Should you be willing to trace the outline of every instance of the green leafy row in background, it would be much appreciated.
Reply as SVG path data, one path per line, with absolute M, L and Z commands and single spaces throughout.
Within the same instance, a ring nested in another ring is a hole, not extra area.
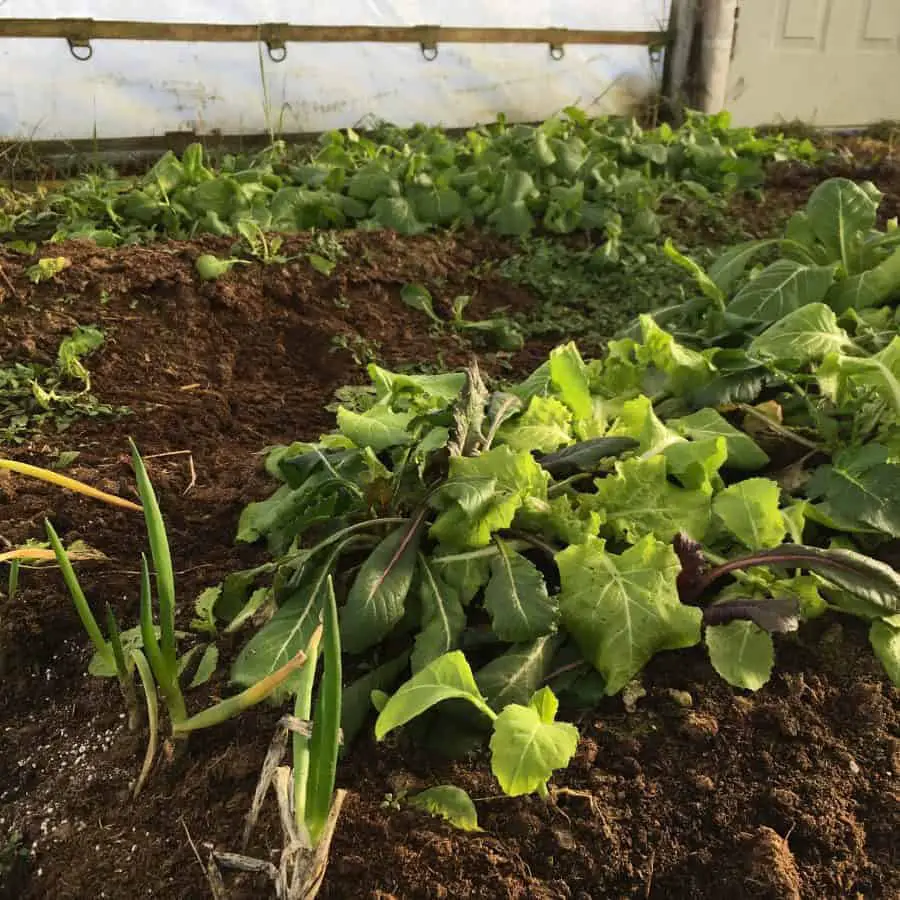
M 503 119 L 453 138 L 439 128 L 382 126 L 369 137 L 350 131 L 326 133 L 314 149 L 290 148 L 280 142 L 253 158 L 226 156 L 218 169 L 210 165 L 200 144 L 191 145 L 180 160 L 170 152 L 140 179 L 87 175 L 31 203 L 18 202 L 0 216 L 0 237 L 85 237 L 109 246 L 161 236 L 184 238 L 200 233 L 237 235 L 243 222 L 267 231 L 291 232 L 315 228 L 346 227 L 389 228 L 411 235 L 431 228 L 483 223 L 505 235 L 524 235 L 539 227 L 554 233 L 600 228 L 616 239 L 624 233 L 640 238 L 655 237 L 659 229 L 654 209 L 669 188 L 699 196 L 761 184 L 765 162 L 778 158 L 813 159 L 817 154 L 810 141 L 758 135 L 749 129 L 730 129 L 727 113 L 707 118 L 692 114 L 680 129 L 664 125 L 644 131 L 634 122 L 609 118 L 591 119 L 574 107 L 538 126 L 510 125 Z
M 811 195 L 805 209 L 791 216 L 782 238 L 749 241 L 729 248 L 705 271 L 666 242 L 666 254 L 694 277 L 703 298 L 663 311 L 657 321 L 696 335 L 699 330 L 706 346 L 741 343 L 808 304 L 826 305 L 835 314 L 843 315 L 853 327 L 882 346 L 896 334 L 895 309 L 890 304 L 900 293 L 900 231 L 896 218 L 887 221 L 885 231 L 875 228 L 882 193 L 870 182 L 858 184 L 840 177 L 823 181 Z M 766 265 L 760 262 L 766 255 L 776 257 Z M 792 340 L 791 332 L 784 333 L 784 341 Z

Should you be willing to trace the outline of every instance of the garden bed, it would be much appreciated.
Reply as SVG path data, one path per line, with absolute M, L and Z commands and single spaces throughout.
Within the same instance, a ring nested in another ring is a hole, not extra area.
M 900 745 L 897 694 L 869 649 L 864 624 L 828 617 L 778 641 L 776 674 L 756 695 L 735 691 L 715 675 L 703 648 L 659 655 L 641 676 L 647 694 L 628 712 L 619 696 L 605 700 L 578 722 L 582 738 L 572 766 L 556 775 L 551 799 L 502 797 L 482 758 L 444 764 L 393 737 L 382 745 L 364 736 L 339 767 L 338 784 L 350 791 L 334 840 L 323 897 L 409 897 L 560 898 L 648 897 L 891 898 L 900 894 L 898 784 Z M 239 512 L 272 490 L 258 451 L 275 443 L 315 439 L 334 425 L 329 405 L 337 388 L 366 380 L 360 362 L 372 357 L 391 369 L 428 361 L 442 369 L 463 367 L 475 352 L 488 373 L 528 373 L 558 340 L 531 340 L 518 352 L 469 343 L 452 330 L 438 330 L 399 298 L 405 283 L 428 285 L 440 314 L 455 295 L 472 294 L 468 319 L 533 312 L 541 300 L 478 264 L 510 255 L 513 245 L 475 234 L 414 237 L 359 232 L 340 236 L 346 255 L 327 276 L 305 263 L 240 269 L 220 280 L 200 283 L 193 262 L 203 252 L 227 253 L 228 240 L 218 238 L 106 250 L 78 241 L 53 247 L 72 264 L 53 279 L 33 286 L 24 275 L 29 259 L 0 252 L 0 264 L 16 292 L 4 289 L 0 357 L 49 360 L 75 324 L 100 326 L 107 342 L 89 363 L 93 392 L 107 405 L 129 407 L 130 415 L 78 421 L 59 435 L 52 428 L 6 455 L 46 465 L 77 449 L 66 473 L 123 496 L 134 497 L 126 438 L 133 437 L 145 457 L 166 517 L 186 625 L 192 600 L 205 587 L 262 558 L 260 549 L 233 543 Z M 24 571 L 18 595 L 2 612 L 6 665 L 0 702 L 0 838 L 12 824 L 23 838 L 0 849 L 0 884 L 9 898 L 198 898 L 209 895 L 201 865 L 211 848 L 235 851 L 278 711 L 258 710 L 195 738 L 186 757 L 158 764 L 136 803 L 128 793 L 142 749 L 126 728 L 115 683 L 87 677 L 85 637 L 57 573 Z M 139 553 L 145 537 L 140 518 L 13 477 L 0 480 L 4 515 L 0 534 L 13 545 L 39 535 L 48 516 L 67 543 L 82 538 L 109 558 L 78 569 L 89 595 L 136 619 Z M 483 832 L 468 834 L 389 801 L 409 789 L 444 782 L 466 788 L 475 799 Z M 741 201 L 742 227 L 768 234 L 771 216 L 800 207 L 821 175 L 781 173 L 762 206 Z M 889 164 L 863 173 L 888 194 L 883 209 L 897 213 L 900 179 Z M 280 847 L 277 818 L 270 807 L 252 848 L 269 859 Z M 265 881 L 233 880 L 234 898 L 265 896 Z M 318 252 L 311 236 L 287 241 L 290 253 Z M 222 670 L 201 693 L 219 697 L 229 689 Z M 240 648 L 221 646 L 226 660 Z

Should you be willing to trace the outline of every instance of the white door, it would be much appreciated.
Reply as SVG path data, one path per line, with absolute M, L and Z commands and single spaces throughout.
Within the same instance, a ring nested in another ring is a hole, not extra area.
M 735 124 L 755 125 L 800 119 L 819 126 L 860 126 L 887 119 L 900 120 L 900 0 L 740 0 L 726 106 L 732 113 Z

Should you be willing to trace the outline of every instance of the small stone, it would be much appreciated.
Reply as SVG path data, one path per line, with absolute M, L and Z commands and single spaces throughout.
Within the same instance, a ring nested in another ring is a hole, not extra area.
M 666 693 L 671 700 L 677 705 L 682 708 L 689 708 L 693 706 L 693 700 L 692 696 L 689 692 L 675 689 L 668 689 Z
M 642 773 L 642 768 L 638 760 L 631 756 L 622 757 L 620 765 L 622 772 L 626 777 L 634 778 Z
M 694 786 L 697 790 L 705 792 L 713 792 L 715 789 L 715 783 L 709 776 L 703 775 L 696 775 L 693 780 Z
M 637 702 L 647 695 L 647 691 L 639 681 L 635 680 L 630 682 L 622 689 L 621 696 L 626 712 L 633 713 L 636 711 Z
M 716 719 L 712 715 L 696 712 L 689 712 L 681 722 L 681 731 L 683 735 L 694 741 L 703 741 L 710 740 L 718 734 L 719 727 Z
M 552 831 L 553 835 L 560 850 L 569 851 L 575 849 L 576 845 L 575 839 L 571 832 L 566 829 L 558 828 Z

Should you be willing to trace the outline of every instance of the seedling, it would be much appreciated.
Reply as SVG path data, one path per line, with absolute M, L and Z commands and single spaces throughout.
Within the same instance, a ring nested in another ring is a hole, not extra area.
M 310 900 L 317 895 L 324 877 L 331 841 L 346 791 L 334 791 L 336 765 L 341 737 L 342 676 L 340 632 L 334 591 L 330 576 L 324 584 L 324 623 L 315 627 L 306 649 L 307 663 L 300 673 L 295 692 L 294 716 L 282 719 L 264 765 L 244 831 L 243 850 L 247 846 L 269 786 L 274 786 L 281 816 L 284 844 L 279 868 L 269 867 L 261 861 L 240 854 L 215 854 L 215 859 L 223 865 L 247 871 L 270 871 L 276 886 L 276 895 L 290 900 Z M 315 704 L 313 698 L 316 669 L 324 639 L 323 668 Z M 280 765 L 290 734 L 293 759 L 292 767 Z
M 68 556 L 51 524 L 46 522 L 48 537 L 85 630 L 96 650 L 95 668 L 110 670 L 118 677 L 132 727 L 137 723 L 137 703 L 133 682 L 133 668 L 137 669 L 145 695 L 150 729 L 150 742 L 142 771 L 135 785 L 135 795 L 139 792 L 149 772 L 155 752 L 157 730 L 156 690 L 162 695 L 169 717 L 172 740 L 182 744 L 191 732 L 220 724 L 264 700 L 304 663 L 305 656 L 301 651 L 268 677 L 257 684 L 192 716 L 188 715 L 180 681 L 185 659 L 178 656 L 175 623 L 175 591 L 174 574 L 164 522 L 155 493 L 137 448 L 132 441 L 132 460 L 145 519 L 158 599 L 158 627 L 154 620 L 153 597 L 149 564 L 146 555 L 142 553 L 141 566 L 139 639 L 136 633 L 126 644 L 112 610 L 107 608 L 108 637 L 104 636 L 90 608 Z M 52 472 L 56 480 L 64 477 Z
M 58 274 L 70 266 L 71 266 L 71 260 L 65 257 L 50 257 L 40 259 L 34 264 L 26 268 L 25 273 L 31 282 L 36 284 L 53 279 Z

